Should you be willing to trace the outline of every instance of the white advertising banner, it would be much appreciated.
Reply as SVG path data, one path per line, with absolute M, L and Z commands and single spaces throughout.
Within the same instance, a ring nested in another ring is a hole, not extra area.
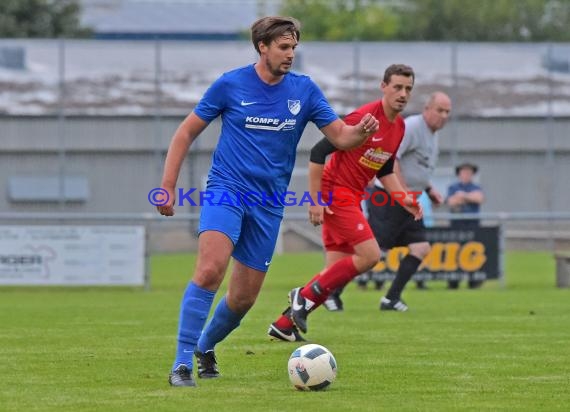
M 145 277 L 145 228 L 141 226 L 0 226 L 0 285 L 144 285 Z

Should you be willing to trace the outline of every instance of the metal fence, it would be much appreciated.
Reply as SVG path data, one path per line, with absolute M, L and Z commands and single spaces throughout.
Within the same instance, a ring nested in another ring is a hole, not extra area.
M 249 41 L 192 42 L 182 41 L 13 40 L 0 39 L 0 50 L 9 50 L 20 57 L 18 66 L 0 58 L 0 66 L 3 98 L 0 102 L 0 114 L 27 115 L 142 115 L 187 114 L 212 81 L 225 71 L 255 62 L 258 57 Z M 419 112 L 425 98 L 432 90 L 443 89 L 453 95 L 455 115 L 472 117 L 519 116 L 551 118 L 570 115 L 570 44 L 454 43 L 352 42 L 348 43 L 302 42 L 296 52 L 295 70 L 310 75 L 320 86 L 339 113 L 346 113 L 364 102 L 378 97 L 378 85 L 385 68 L 391 63 L 405 63 L 414 67 L 417 77 L 413 98 L 407 112 Z
M 147 191 L 159 184 L 164 156 L 170 138 L 180 120 L 191 110 L 211 82 L 226 70 L 255 62 L 257 57 L 249 41 L 205 42 L 34 40 L 0 40 L 0 50 L 9 50 L 0 61 L 0 191 L 5 194 L 0 203 L 2 213 L 39 213 L 60 212 L 86 214 L 113 213 L 137 214 L 154 212 L 146 200 Z M 430 93 L 441 89 L 452 95 L 455 116 L 441 134 L 440 185 L 450 181 L 454 165 L 465 159 L 480 164 L 480 182 L 487 193 L 486 213 L 518 213 L 526 218 L 506 219 L 508 228 L 530 233 L 540 230 L 550 239 L 554 228 L 565 233 L 569 223 L 560 217 L 570 202 L 565 180 L 570 174 L 570 75 L 567 63 L 570 59 L 570 44 L 358 43 L 305 42 L 298 49 L 295 70 L 308 74 L 319 84 L 336 110 L 343 115 L 365 101 L 379 98 L 379 84 L 383 71 L 390 63 L 407 63 L 417 72 L 414 94 L 405 114 L 419 112 Z M 216 122 L 196 142 L 181 173 L 180 187 L 199 187 L 208 168 L 210 156 L 217 139 L 220 124 Z M 308 151 L 321 134 L 314 128 L 308 128 L 299 148 L 297 163 L 299 170 L 306 166 Z M 293 176 L 292 186 L 301 190 L 306 186 L 302 172 Z M 193 231 L 193 219 L 184 219 L 184 230 Z M 531 219 L 533 212 L 550 217 Z M 199 210 L 184 208 L 181 213 L 193 213 Z

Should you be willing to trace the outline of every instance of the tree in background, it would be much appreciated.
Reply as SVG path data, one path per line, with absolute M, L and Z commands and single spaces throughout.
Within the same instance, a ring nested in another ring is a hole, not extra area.
M 303 38 L 307 40 L 335 41 L 357 39 L 364 40 L 463 41 L 570 41 L 570 0 L 480 0 L 476 1 L 452 0 L 284 0 L 280 13 L 299 17 L 303 24 Z
M 569 2 L 560 0 L 482 0 L 471 2 L 467 2 L 463 0 L 408 0 L 409 7 L 400 10 L 401 23 L 398 35 L 403 40 L 472 41 L 557 41 L 570 39 L 570 32 L 566 29 L 570 26 L 569 15 Z
M 0 37 L 13 38 L 23 38 L 38 37 L 42 38 L 65 37 L 85 37 L 90 34 L 90 30 L 79 26 L 80 6 L 78 0 L 0 0 Z
M 357 38 L 361 40 L 384 40 L 394 38 L 398 30 L 398 18 L 391 10 L 374 1 L 358 0 L 285 0 L 279 13 L 299 18 L 302 22 L 302 36 L 303 40 L 345 41 Z

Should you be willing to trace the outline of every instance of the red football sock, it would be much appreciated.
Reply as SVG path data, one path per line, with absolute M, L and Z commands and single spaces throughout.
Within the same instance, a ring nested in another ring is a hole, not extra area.
M 274 325 L 280 329 L 289 329 L 293 328 L 294 325 L 291 319 L 287 316 L 283 314 L 274 322 Z
M 308 282 L 306 284 L 304 287 L 310 287 L 314 282 L 320 278 L 323 272 L 320 272 L 317 274 Z M 302 292 L 301 295 L 303 295 Z
M 313 310 L 325 301 L 331 292 L 345 285 L 356 276 L 360 273 L 354 265 L 352 256 L 347 256 L 323 271 L 312 279 L 302 290 L 300 295 L 316 304 L 310 309 Z M 317 280 L 321 290 L 320 293 L 311 287 Z
M 278 328 L 283 329 L 291 329 L 294 325 L 294 324 L 288 315 L 286 315 L 287 311 L 285 311 L 274 323 Z M 321 276 L 321 273 L 319 273 L 313 277 L 307 284 L 307 286 L 311 284 Z

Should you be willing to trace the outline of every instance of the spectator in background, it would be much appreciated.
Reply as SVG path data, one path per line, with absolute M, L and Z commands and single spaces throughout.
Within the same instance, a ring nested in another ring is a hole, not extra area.
M 463 163 L 456 167 L 456 174 L 458 181 L 452 184 L 448 188 L 447 198 L 446 202 L 452 213 L 479 213 L 480 209 L 480 205 L 484 202 L 484 195 L 480 186 L 473 182 L 474 177 L 478 170 L 476 165 L 469 163 Z M 453 219 L 450 227 L 462 229 L 469 229 L 479 227 L 479 218 L 469 218 L 467 219 Z
M 459 180 L 448 187 L 446 203 L 452 213 L 479 213 L 481 204 L 484 202 L 484 195 L 480 186 L 473 181 L 478 168 L 475 164 L 465 162 L 456 167 L 456 175 Z M 477 218 L 467 218 L 465 219 L 455 219 L 451 220 L 451 227 L 458 229 L 470 229 L 477 228 L 481 221 Z M 451 289 L 457 289 L 459 286 L 459 280 L 450 280 L 447 285 Z M 478 281 L 470 280 L 468 284 L 469 288 L 476 288 L 480 286 L 482 282 Z

